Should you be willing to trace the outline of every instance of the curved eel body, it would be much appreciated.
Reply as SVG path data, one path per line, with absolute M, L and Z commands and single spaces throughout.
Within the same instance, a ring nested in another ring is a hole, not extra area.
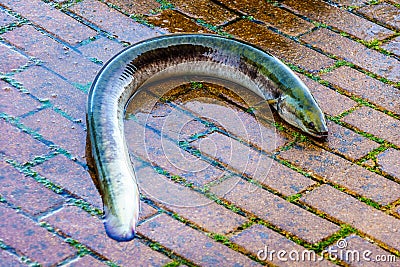
M 89 93 L 87 111 L 88 132 L 91 151 L 95 166 L 99 187 L 103 202 L 105 218 L 104 222 L 107 233 L 110 237 L 119 241 L 130 241 L 134 236 L 139 210 L 139 191 L 134 171 L 130 161 L 127 145 L 125 141 L 123 120 L 126 106 L 130 99 L 146 81 L 157 75 L 163 74 L 186 75 L 184 74 L 204 75 L 231 81 L 241 85 L 255 93 L 273 105 L 283 119 L 289 123 L 316 137 L 327 136 L 327 126 L 322 112 L 306 86 L 287 66 L 271 55 L 247 43 L 214 35 L 200 34 L 179 34 L 162 36 L 140 42 L 122 51 L 109 61 L 98 74 Z

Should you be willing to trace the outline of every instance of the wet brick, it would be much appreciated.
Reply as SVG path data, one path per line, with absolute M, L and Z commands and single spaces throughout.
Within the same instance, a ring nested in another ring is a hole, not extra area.
M 255 256 L 259 256 L 267 262 L 280 266 L 305 266 L 307 263 L 307 266 L 337 266 L 325 260 L 319 261 L 318 260 L 321 256 L 312 252 L 290 240 L 263 225 L 254 225 L 231 238 L 231 241 L 249 251 Z M 299 260 L 291 260 L 295 259 L 296 255 L 289 255 L 293 251 L 297 252 L 299 256 Z M 281 255 L 278 257 L 278 251 L 286 251 L 285 255 Z
M 358 71 L 349 67 L 344 66 L 322 75 L 321 78 L 328 81 L 339 89 L 344 90 L 355 96 L 360 97 L 397 114 L 400 114 L 400 91 L 395 88 Z
M 152 167 L 146 167 L 136 172 L 140 187 L 141 193 L 170 210 L 204 229 L 211 232 L 224 234 L 234 230 L 245 222 L 246 218 L 236 214 L 202 195 L 188 188 L 178 184 L 159 174 Z
M 132 19 L 116 10 L 109 7 L 107 5 L 95 0 L 86 1 L 80 2 L 71 7 L 71 11 L 84 18 L 104 30 L 109 32 L 119 40 L 129 42 L 133 44 L 142 40 L 159 35 L 160 31 L 145 26 L 136 22 Z
M 398 56 L 400 56 L 400 37 L 396 37 L 396 38 L 392 40 L 386 44 L 381 46 L 383 48 L 393 53 Z
M 287 151 L 282 151 L 279 156 L 279 157 L 288 161 L 297 166 L 301 167 L 306 171 L 318 176 L 330 182 L 337 184 L 346 188 L 357 194 L 367 197 L 383 205 L 386 205 L 398 199 L 400 192 L 400 185 L 377 174 L 369 171 L 342 158 L 315 146 L 298 145 Z M 390 187 L 390 191 L 386 190 Z
M 393 35 L 393 32 L 385 28 L 342 9 L 333 6 L 320 0 L 307 1 L 307 3 L 293 0 L 283 0 L 283 5 L 293 11 L 316 21 L 324 23 L 345 32 L 355 36 L 355 37 L 369 41 L 376 39 L 381 40 Z
M 8 25 L 12 23 L 16 23 L 18 20 L 14 17 L 8 14 L 7 13 L 6 11 L 2 10 L 0 10 L 0 27 L 3 27 Z
M 105 267 L 110 266 L 105 263 L 101 262 L 98 260 L 90 256 L 86 256 L 82 257 L 79 257 L 78 259 L 71 262 L 63 266 L 70 267 L 81 267 L 94 266 Z
M 31 220 L 14 210 L 7 207 L 2 203 L 0 206 L 0 218 L 8 218 L 5 220 L 0 220 L 0 237 L 4 242 L 6 244 L 14 248 L 30 258 L 31 260 L 36 261 L 45 266 L 55 265 L 59 262 L 75 254 L 75 251 L 66 243 L 49 232 L 44 228 L 40 227 L 37 223 Z
M 102 221 L 79 208 L 74 206 L 68 206 L 46 218 L 44 220 L 52 226 L 96 252 L 119 265 L 126 266 L 132 266 L 132 262 L 137 266 L 161 266 L 171 261 L 165 256 L 151 249 L 136 239 L 129 242 L 118 242 L 110 238 L 106 235 Z
M 1 249 L 0 252 L 0 256 L 1 262 L 3 266 L 24 267 L 30 266 L 27 264 L 25 264 L 20 261 L 17 257 L 3 249 Z
M 13 10 L 42 28 L 53 34 L 57 37 L 71 44 L 76 44 L 83 40 L 87 39 L 96 35 L 96 31 L 93 30 L 69 16 L 45 3 L 39 0 L 21 1 L 23 0 L 1 0 L 0 3 Z
M 322 186 L 312 191 L 300 199 L 303 202 L 319 210 L 340 221 L 351 225 L 371 237 L 400 251 L 400 243 L 397 241 L 400 240 L 400 220 L 359 201 L 356 199 L 328 185 L 322 185 Z M 396 197 L 400 197 L 398 193 Z
M 57 156 L 46 161 L 45 162 L 34 167 L 32 169 L 38 172 L 42 176 L 48 179 L 54 183 L 60 186 L 73 194 L 77 195 L 87 201 L 91 204 L 97 207 L 102 207 L 102 204 L 100 196 L 93 182 L 91 177 L 88 172 L 82 167 L 76 163 L 62 155 L 57 155 Z
M 108 0 L 104 2 L 106 2 L 114 5 L 120 8 L 125 12 L 129 14 L 150 14 L 150 11 L 156 9 L 160 7 L 160 3 L 155 0 L 137 0 L 133 1 L 129 0 Z
M 259 266 L 259 265 L 243 255 L 233 250 L 222 244 L 215 241 L 204 234 L 180 222 L 173 219 L 165 214 L 162 214 L 144 223 L 138 227 L 138 232 L 150 239 L 156 241 L 165 247 L 172 250 L 177 254 L 200 266 Z
M 400 29 L 400 20 L 399 18 L 400 12 L 399 8 L 394 6 L 387 3 L 379 3 L 381 4 L 373 5 L 369 5 L 365 7 L 358 9 L 357 8 L 357 13 L 360 13 L 367 17 L 371 19 L 390 26 L 396 29 Z
M 283 37 L 283 36 L 269 30 L 264 26 L 246 20 L 242 20 L 232 24 L 224 28 L 225 31 L 233 35 L 237 38 L 247 41 L 259 46 L 279 58 L 287 61 L 290 63 L 312 72 L 315 72 L 332 65 L 335 61 L 309 48 L 302 46 L 290 39 Z
M 13 126 L 1 119 L 0 122 L 0 154 L 3 154 L 19 162 L 20 163 L 24 163 L 34 159 L 35 156 L 41 156 L 49 153 L 49 149 L 42 143 L 25 133 L 21 130 Z
M 300 238 L 310 243 L 316 243 L 338 231 L 339 227 L 273 194 L 252 184 L 236 178 L 231 178 L 218 185 L 211 187 L 211 192 L 245 210 L 252 213 L 275 226 Z
M 7 46 L 1 43 L 0 44 L 0 56 L 2 59 L 0 62 L 0 73 L 9 73 L 28 63 L 28 58 L 25 57 L 19 53 Z
M 369 49 L 363 45 L 339 34 L 324 28 L 321 28 L 316 31 L 302 36 L 301 39 L 313 46 L 340 57 L 346 60 L 381 76 L 393 81 L 400 81 L 400 65 L 399 61 L 395 59 L 380 53 L 374 50 Z
M 377 156 L 377 164 L 378 162 L 380 168 L 385 172 L 399 179 L 400 179 L 400 167 L 399 163 L 400 155 L 400 151 L 392 148 L 388 149 Z
M 102 37 L 98 39 L 89 43 L 78 48 L 83 54 L 85 56 L 89 58 L 94 58 L 100 60 L 104 63 L 105 63 L 124 48 L 122 45 L 114 41 L 104 37 Z
M 270 3 L 264 1 L 258 0 L 257 1 L 251 0 L 247 0 L 243 1 L 237 0 L 231 1 L 223 0 L 219 1 L 231 8 L 239 11 L 247 15 L 252 16 L 257 20 L 261 21 L 281 31 L 286 34 L 297 36 L 310 30 L 315 27 L 312 23 L 306 21 L 293 14 L 274 5 Z
M 370 133 L 380 138 L 382 138 L 400 147 L 400 133 L 398 130 L 399 124 L 400 126 L 400 121 L 393 118 L 381 112 L 372 109 L 368 107 L 363 106 L 346 116 L 341 120 L 352 125 L 365 132 Z

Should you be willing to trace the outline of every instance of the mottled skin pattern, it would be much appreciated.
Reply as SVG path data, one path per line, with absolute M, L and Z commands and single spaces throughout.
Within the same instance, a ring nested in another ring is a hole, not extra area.
M 196 34 L 178 34 L 158 37 L 141 42 L 130 47 L 119 53 L 106 64 L 96 78 L 89 93 L 87 111 L 88 132 L 90 145 L 95 167 L 97 182 L 103 200 L 106 231 L 110 237 L 119 241 L 130 241 L 134 236 L 139 210 L 139 192 L 124 136 L 123 122 L 125 107 L 130 99 L 145 81 L 162 73 L 169 75 L 206 75 L 235 82 L 247 88 L 260 96 L 275 107 L 281 117 L 289 123 L 316 137 L 326 136 L 327 128 L 323 114 L 308 89 L 290 69 L 274 57 L 263 51 L 253 46 L 243 42 L 214 35 Z

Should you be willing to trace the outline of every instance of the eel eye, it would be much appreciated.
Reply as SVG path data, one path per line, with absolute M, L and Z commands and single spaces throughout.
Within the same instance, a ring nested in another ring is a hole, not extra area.
M 312 122 L 311 122 L 308 124 L 310 128 L 314 128 L 315 126 L 316 125 Z

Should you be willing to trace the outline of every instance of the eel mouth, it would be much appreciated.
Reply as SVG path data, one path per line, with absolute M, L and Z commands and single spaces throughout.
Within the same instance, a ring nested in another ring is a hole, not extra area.
M 321 139 L 326 139 L 328 137 L 329 133 L 328 131 L 319 132 L 315 132 L 307 131 L 307 133 L 314 137 Z

